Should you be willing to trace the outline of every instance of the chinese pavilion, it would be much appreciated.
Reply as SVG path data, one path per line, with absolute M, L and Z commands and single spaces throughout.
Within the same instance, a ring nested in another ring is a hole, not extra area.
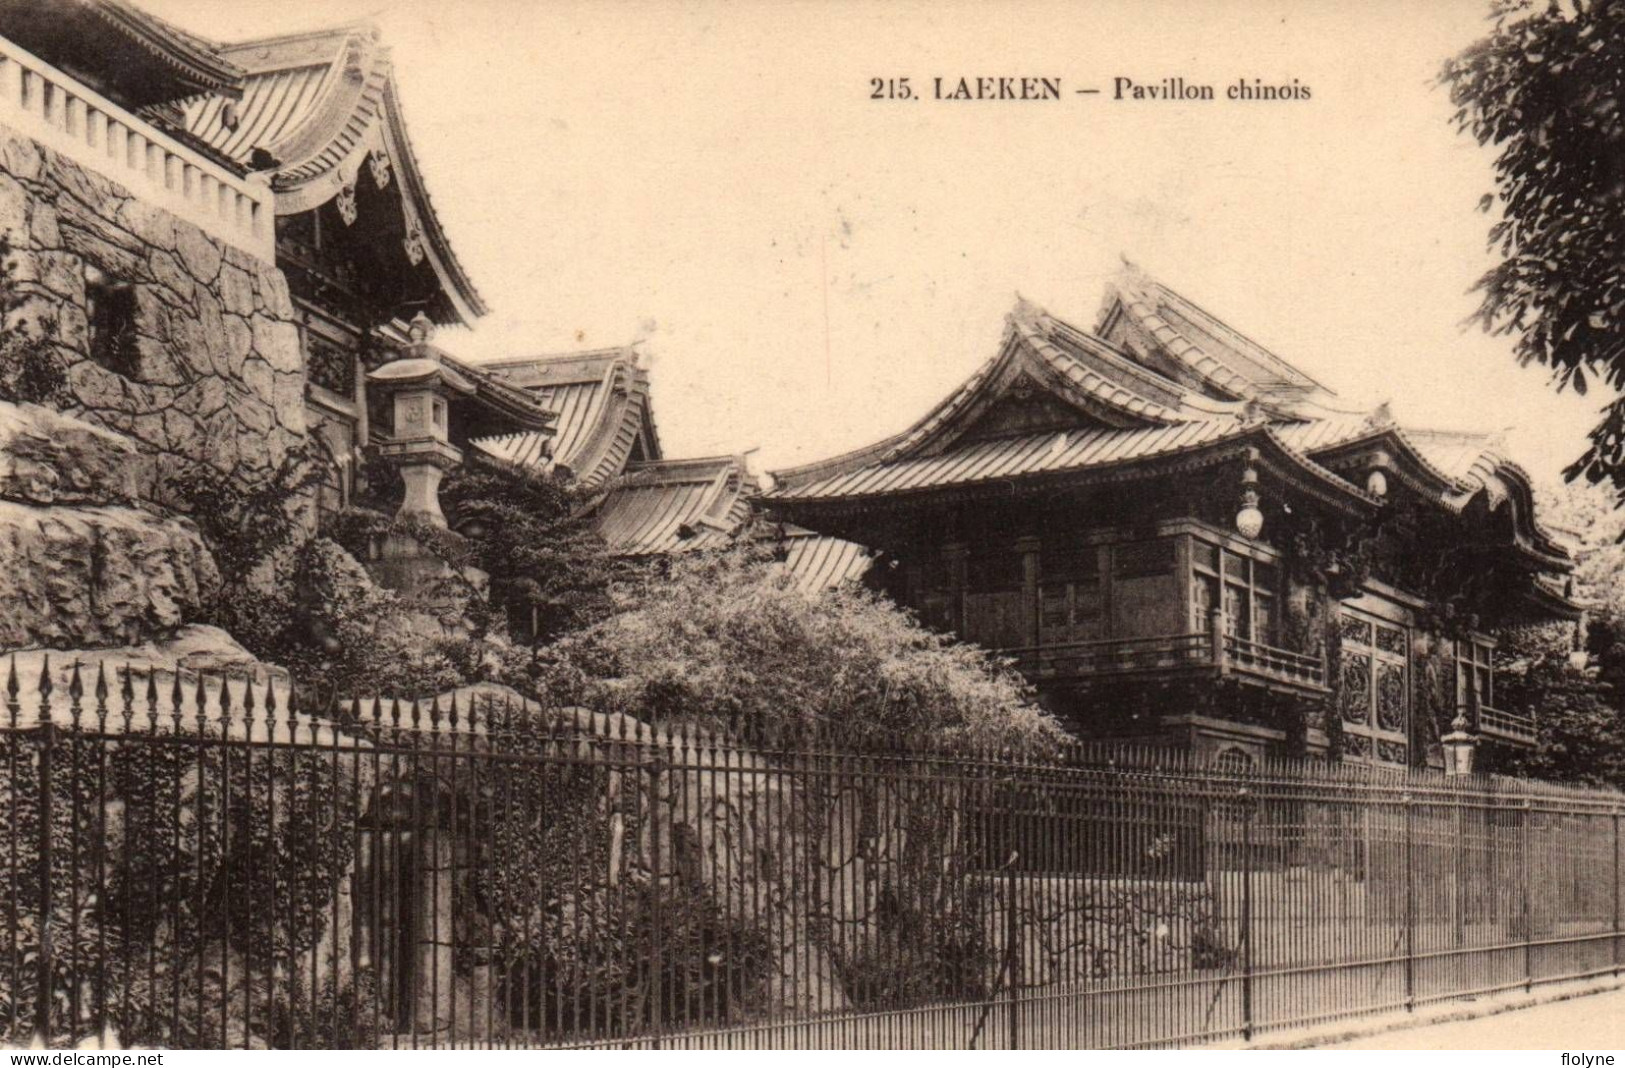
M 1561 590 L 1570 559 L 1536 523 L 1529 479 L 1490 436 L 1409 429 L 1397 425 L 1386 409 L 1349 411 L 1328 388 L 1134 267 L 1128 267 L 1109 288 L 1094 331 L 1077 328 L 1024 301 L 1010 314 L 997 353 L 953 394 L 901 434 L 842 456 L 778 473 L 762 501 L 780 518 L 879 550 L 892 560 L 890 592 L 930 624 L 1013 657 L 1049 707 L 1086 736 L 1174 745 L 1249 763 L 1273 755 L 1313 753 L 1393 765 L 1439 763 L 1442 737 L 1465 724 L 1482 741 L 1487 765 L 1535 737 L 1531 710 L 1496 708 L 1491 655 L 1499 629 L 1578 616 Z

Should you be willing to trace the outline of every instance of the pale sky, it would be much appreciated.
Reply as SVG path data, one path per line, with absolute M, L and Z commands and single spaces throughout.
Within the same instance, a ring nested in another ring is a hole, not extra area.
M 717 3 L 476 0 L 138 0 L 156 13 L 220 40 L 374 17 L 392 48 L 413 142 L 449 239 L 493 310 L 471 333 L 443 332 L 445 347 L 475 360 L 641 341 L 653 367 L 656 419 L 670 457 L 760 449 L 753 462 L 763 470 L 817 459 L 903 429 L 993 353 L 1016 292 L 1087 328 L 1122 254 L 1357 403 L 1389 399 L 1403 424 L 1509 431 L 1510 451 L 1539 478 L 1553 477 L 1577 452 L 1603 398 L 1553 394 L 1544 371 L 1515 367 L 1508 340 L 1461 327 L 1476 303 L 1467 290 L 1489 262 L 1477 199 L 1491 188 L 1490 155 L 1452 129 L 1447 94 L 1432 84 L 1441 61 L 1484 31 L 1488 0 L 1090 0 L 1086 3 Z M 927 91 L 934 76 L 1041 75 L 1063 79 L 1061 103 L 870 101 L 869 78 L 906 76 Z M 1151 84 L 1171 75 L 1223 88 L 1239 77 L 1310 85 L 1310 102 L 1129 103 L 1109 99 L 1116 75 Z

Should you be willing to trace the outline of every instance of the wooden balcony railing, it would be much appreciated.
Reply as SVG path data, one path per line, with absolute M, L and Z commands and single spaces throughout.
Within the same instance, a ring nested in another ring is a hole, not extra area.
M 274 196 L 267 181 L 244 178 L 186 145 L 152 123 L 111 102 L 70 76 L 0 36 L 0 123 L 128 188 L 136 196 L 267 262 L 274 262 Z
M 1231 670 L 1249 673 L 1280 681 L 1297 682 L 1316 687 L 1325 685 L 1325 668 L 1320 658 L 1272 647 L 1227 634 L 1224 641 L 1225 666 Z
M 1537 737 L 1536 726 L 1533 718 L 1530 714 L 1504 711 L 1480 704 L 1478 708 L 1478 730 L 1482 735 L 1522 743 L 1534 743 Z
M 1217 641 L 1209 632 L 1176 635 L 1051 644 L 1001 650 L 1016 659 L 1020 668 L 1032 678 L 1045 679 L 1117 674 L 1172 672 L 1193 669 L 1210 669 L 1269 682 L 1283 683 L 1306 688 L 1324 688 L 1325 667 L 1319 658 L 1275 648 L 1224 633 Z

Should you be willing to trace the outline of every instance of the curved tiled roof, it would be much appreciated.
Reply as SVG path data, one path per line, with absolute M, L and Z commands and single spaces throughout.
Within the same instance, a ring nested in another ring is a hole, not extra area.
M 942 455 L 876 463 L 813 481 L 776 487 L 765 496 L 773 501 L 868 497 L 954 485 L 1004 481 L 1010 478 L 1097 467 L 1145 459 L 1201 447 L 1244 435 L 1250 428 L 1234 420 L 1197 422 L 1137 429 L 1099 429 L 1047 432 L 969 443 Z
M 501 360 L 480 364 L 482 370 L 514 387 L 524 390 L 557 417 L 550 446 L 551 461 L 569 469 L 583 486 L 599 486 L 622 473 L 641 439 L 644 461 L 660 460 L 660 450 L 649 408 L 649 376 L 631 347 L 552 356 Z M 499 447 L 534 458 L 542 452 L 540 442 L 512 442 Z
M 487 310 L 448 242 L 426 190 L 407 132 L 397 93 L 389 49 L 380 43 L 377 28 L 367 22 L 320 31 L 221 45 L 222 54 L 247 72 L 240 101 L 229 101 L 217 95 L 188 101 L 183 114 L 186 130 L 214 150 L 248 167 L 257 149 L 276 160 L 272 181 L 279 216 L 309 211 L 332 200 L 353 185 L 364 162 L 372 159 L 379 186 L 398 180 L 411 254 L 427 257 L 459 319 L 467 323 Z
M 1023 299 L 1008 317 L 999 352 L 948 397 L 907 430 L 875 444 L 827 460 L 773 472 L 779 485 L 801 485 L 871 465 L 939 451 L 949 445 L 984 411 L 1020 381 L 1032 382 L 1095 423 L 1113 427 L 1162 426 L 1212 419 L 1232 409 L 1196 398 L 1173 382 L 1138 367 L 1103 342 L 1061 322 Z
M 727 456 L 630 465 L 624 478 L 609 489 L 594 515 L 597 531 L 616 554 L 627 556 L 643 556 L 726 546 L 749 517 L 749 497 L 757 487 L 741 457 Z
M 99 87 L 133 110 L 166 105 L 198 93 L 211 93 L 235 99 L 243 93 L 245 72 L 225 56 L 216 44 L 162 19 L 125 0 L 0 0 L 0 33 L 55 65 L 96 71 Z
M 849 583 L 859 583 L 874 563 L 874 555 L 866 547 L 847 540 L 817 534 L 811 531 L 787 532 L 784 542 L 785 558 L 782 565 L 791 576 L 796 587 L 806 593 L 813 594 Z
M 1120 318 L 1126 318 L 1160 353 L 1178 362 L 1223 397 L 1288 401 L 1317 392 L 1330 396 L 1329 391 L 1291 364 L 1125 261 L 1124 270 L 1108 286 L 1098 331 L 1102 336 L 1113 337 L 1120 331 Z
M 1568 558 L 1535 521 L 1528 477 L 1505 457 L 1492 436 L 1401 429 L 1382 406 L 1370 412 L 1340 410 L 1331 391 L 1131 266 L 1109 292 L 1102 320 L 1103 337 L 1079 330 L 1023 301 L 1009 317 L 999 353 L 918 423 L 901 434 L 821 462 L 774 472 L 774 488 L 762 498 L 791 516 L 805 517 L 804 504 L 850 502 L 1064 475 L 1094 478 L 1143 477 L 1103 472 L 1144 462 L 1161 471 L 1163 458 L 1212 449 L 1230 451 L 1244 438 L 1269 447 L 1275 467 L 1330 504 L 1357 512 L 1379 506 L 1382 500 L 1363 489 L 1365 466 L 1381 451 L 1392 474 L 1424 497 L 1458 514 L 1481 496 L 1491 511 L 1510 506 L 1515 547 L 1542 569 L 1564 569 Z M 1021 403 L 1035 386 L 1077 413 L 1072 426 L 1056 426 L 1066 409 L 1034 407 L 1030 423 L 1011 417 L 978 432 L 978 422 L 996 401 L 1019 390 Z M 1152 339 L 1157 357 L 1130 350 Z

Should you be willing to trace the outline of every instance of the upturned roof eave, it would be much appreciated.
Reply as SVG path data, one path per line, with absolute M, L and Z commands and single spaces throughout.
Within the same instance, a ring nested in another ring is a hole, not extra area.
M 214 43 L 180 28 L 124 0 L 79 0 L 80 6 L 88 9 L 119 30 L 127 38 L 180 75 L 183 82 L 199 91 L 237 98 L 242 95 L 247 72 L 225 57 Z
M 1069 482 L 1124 481 L 1139 477 L 1155 477 L 1169 467 L 1201 467 L 1225 461 L 1251 445 L 1268 455 L 1259 457 L 1277 471 L 1294 473 L 1306 488 L 1318 488 L 1317 498 L 1352 515 L 1372 515 L 1383 502 L 1300 454 L 1280 439 L 1267 425 L 1238 426 L 1235 432 L 1218 438 L 1148 456 L 1071 467 L 935 483 L 893 491 L 824 495 L 799 494 L 794 487 L 772 489 L 751 498 L 763 507 L 793 511 L 800 508 L 829 509 L 871 506 L 887 500 L 915 500 L 933 496 L 975 495 L 978 491 L 999 486 L 1039 489 Z

